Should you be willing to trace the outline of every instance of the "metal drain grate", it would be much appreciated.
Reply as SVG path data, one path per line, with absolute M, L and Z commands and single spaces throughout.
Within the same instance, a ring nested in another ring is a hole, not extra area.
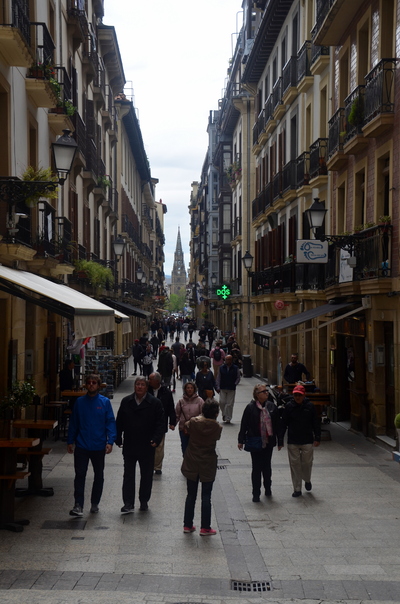
M 239 581 L 231 580 L 231 588 L 233 591 L 244 592 L 262 592 L 271 591 L 271 586 L 269 582 L 265 581 Z
M 217 470 L 223 470 L 227 468 L 227 466 L 225 465 L 217 465 Z

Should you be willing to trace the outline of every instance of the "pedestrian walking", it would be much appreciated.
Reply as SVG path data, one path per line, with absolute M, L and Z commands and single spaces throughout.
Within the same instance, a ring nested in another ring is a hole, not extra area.
M 153 349 L 149 341 L 146 346 L 145 352 L 142 361 L 143 374 L 146 378 L 147 377 L 153 372 Z
M 320 446 L 321 434 L 320 422 L 315 408 L 311 401 L 305 397 L 305 388 L 301 385 L 297 385 L 293 390 L 293 399 L 286 404 L 283 410 L 282 418 L 284 430 L 287 431 L 287 439 L 288 455 L 293 487 L 292 497 L 298 497 L 302 495 L 302 481 L 304 481 L 306 491 L 311 491 L 312 487 L 311 478 L 311 474 L 313 462 L 313 448 Z M 283 444 L 277 448 L 282 449 Z
M 224 364 L 219 369 L 218 376 L 216 382 L 216 389 L 220 396 L 220 405 L 223 421 L 229 424 L 232 420 L 234 403 L 235 401 L 236 388 L 240 381 L 240 372 L 237 366 L 233 364 L 233 359 L 232 355 L 226 355 Z
M 139 463 L 140 473 L 139 498 L 141 511 L 147 511 L 152 489 L 155 449 L 160 443 L 164 435 L 164 414 L 162 404 L 160 400 L 147 392 L 148 385 L 146 379 L 142 376 L 137 376 L 134 383 L 134 392 L 122 399 L 116 418 L 117 436 L 115 441 L 118 446 L 123 448 L 124 472 L 122 490 L 123 506 L 120 514 L 128 514 L 134 512 L 135 496 L 135 482 L 136 464 Z
M 158 360 L 158 364 L 157 371 L 161 374 L 163 383 L 168 387 L 170 387 L 172 374 L 173 374 L 174 366 L 173 357 L 169 347 L 164 345 L 160 347 Z
M 192 418 L 184 424 L 189 437 L 189 444 L 185 452 L 181 470 L 187 481 L 187 494 L 184 515 L 184 533 L 193 533 L 196 529 L 193 523 L 199 481 L 202 485 L 201 500 L 201 521 L 200 536 L 207 536 L 215 535 L 217 531 L 211 528 L 211 495 L 217 469 L 217 455 L 215 450 L 216 442 L 221 438 L 222 426 L 216 421 L 219 413 L 219 404 L 214 400 L 209 400 L 204 403 L 202 410 L 202 415 Z
M 67 452 L 74 455 L 74 467 L 75 471 L 74 490 L 74 499 L 75 503 L 70 515 L 79 517 L 83 516 L 85 483 L 89 460 L 93 463 L 94 479 L 91 494 L 91 513 L 98 513 L 103 489 L 104 476 L 105 455 L 111 453 L 116 436 L 116 424 L 110 400 L 99 393 L 101 388 L 101 377 L 96 374 L 91 374 L 86 377 L 85 384 L 88 394 L 77 398 L 70 418 L 67 441 Z
M 149 376 L 148 385 L 149 383 L 148 392 L 160 400 L 163 406 L 164 414 L 164 423 L 165 431 L 162 439 L 155 451 L 154 468 L 154 473 L 157 475 L 161 475 L 164 456 L 165 435 L 169 429 L 174 431 L 177 422 L 174 401 L 172 394 L 169 388 L 162 384 L 162 380 L 161 376 L 158 372 L 154 372 Z
M 189 436 L 185 428 L 185 423 L 193 417 L 200 415 L 204 402 L 202 398 L 198 396 L 196 383 L 188 382 L 183 386 L 183 396 L 178 402 L 175 408 L 176 418 L 179 430 L 179 437 L 180 435 L 182 454 L 184 455 L 189 440 Z
M 208 398 L 213 398 L 216 388 L 216 384 L 215 379 L 213 373 L 209 368 L 209 364 L 206 360 L 200 363 L 200 370 L 197 372 L 195 380 L 200 397 L 204 400 Z
M 134 344 L 132 347 L 132 353 L 134 365 L 134 371 L 133 375 L 137 375 L 138 370 L 139 368 L 139 374 L 143 373 L 142 372 L 142 364 L 141 366 L 143 355 L 144 357 L 144 351 L 143 347 L 139 344 L 139 339 L 135 339 Z
M 291 354 L 291 361 L 286 367 L 284 373 L 284 378 L 289 384 L 293 384 L 297 382 L 302 380 L 303 374 L 305 375 L 307 381 L 310 381 L 311 376 L 304 364 L 298 362 L 298 357 L 297 353 Z
M 217 340 L 215 347 L 211 349 L 209 356 L 212 360 L 213 370 L 215 379 L 217 379 L 218 373 L 220 368 L 224 362 L 225 358 L 225 353 L 222 348 L 222 342 Z

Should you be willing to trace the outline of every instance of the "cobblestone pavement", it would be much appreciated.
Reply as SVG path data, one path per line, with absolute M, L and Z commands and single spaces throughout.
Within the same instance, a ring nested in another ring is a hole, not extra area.
M 138 511 L 128 516 L 120 516 L 123 462 L 121 450 L 115 447 L 106 460 L 105 486 L 99 514 L 89 515 L 87 505 L 82 519 L 71 518 L 68 513 L 73 504 L 73 456 L 66 454 L 66 444 L 60 441 L 46 443 L 54 449 L 44 462 L 45 486 L 54 487 L 54 497 L 33 497 L 17 500 L 16 517 L 30 518 L 30 523 L 22 533 L 0 532 L 0 604 L 27 602 L 31 604 L 101 603 L 112 600 L 125 604 L 164 602 L 182 604 L 190 603 L 235 604 L 264 600 L 270 602 L 400 602 L 400 555 L 397 541 L 400 533 L 400 471 L 390 452 L 335 424 L 327 426 L 332 437 L 315 450 L 312 491 L 293 500 L 286 448 L 273 454 L 273 496 L 254 504 L 251 499 L 251 456 L 237 449 L 238 425 L 245 405 L 250 399 L 256 378 L 243 378 L 238 388 L 232 425 L 225 425 L 218 445 L 219 467 L 212 497 L 213 511 L 212 526 L 218 530 L 216 537 L 200 538 L 198 532 L 187 535 L 182 532 L 185 481 L 180 472 L 181 454 L 178 432 L 168 432 L 163 475 L 154 477 L 153 493 L 146 513 Z M 116 411 L 123 396 L 132 391 L 133 377 L 128 377 L 112 399 Z M 181 396 L 182 388 L 178 380 L 175 401 Z M 199 527 L 199 509 L 197 505 L 195 524 Z M 88 471 L 88 491 L 91 486 L 92 473 Z

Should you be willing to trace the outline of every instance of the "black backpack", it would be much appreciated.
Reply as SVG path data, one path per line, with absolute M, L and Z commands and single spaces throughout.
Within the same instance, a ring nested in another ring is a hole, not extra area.
M 213 357 L 215 361 L 219 362 L 221 360 L 221 356 L 222 356 L 220 348 L 215 348 L 214 350 Z

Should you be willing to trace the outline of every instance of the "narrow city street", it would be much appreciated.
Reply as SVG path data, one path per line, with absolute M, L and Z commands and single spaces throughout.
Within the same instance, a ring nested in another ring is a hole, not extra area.
M 154 476 L 153 492 L 148 511 L 120 516 L 123 463 L 121 450 L 116 447 L 106 461 L 105 486 L 99 514 L 91 515 L 87 503 L 82 520 L 71 518 L 68 513 L 73 504 L 73 456 L 66 453 L 66 442 L 49 440 L 52 451 L 45 461 L 45 486 L 54 487 L 54 497 L 31 497 L 17 501 L 16 517 L 30 518 L 30 524 L 19 534 L 2 530 L 0 544 L 0 584 L 2 604 L 27 602 L 31 604 L 127 602 L 134 604 L 154 602 L 187 603 L 244 603 L 262 599 L 271 602 L 400 602 L 400 556 L 397 543 L 400 518 L 400 470 L 387 451 L 336 424 L 325 426 L 332 438 L 323 441 L 315 453 L 311 492 L 293 500 L 286 448 L 273 453 L 272 498 L 262 497 L 260 503 L 252 503 L 250 478 L 251 464 L 250 454 L 237 450 L 237 437 L 240 418 L 257 382 L 257 378 L 242 378 L 237 393 L 232 424 L 224 426 L 218 447 L 219 465 L 212 498 L 213 508 L 212 527 L 218 531 L 216 536 L 202 539 L 198 531 L 185 535 L 182 530 L 186 483 L 180 472 L 181 450 L 177 431 L 168 433 L 162 476 Z M 132 375 L 121 384 L 112 401 L 116 412 L 121 398 L 133 390 Z M 199 503 L 196 508 L 195 525 L 199 528 Z M 182 389 L 178 380 L 175 401 L 179 399 Z M 87 498 L 93 474 L 88 470 Z

